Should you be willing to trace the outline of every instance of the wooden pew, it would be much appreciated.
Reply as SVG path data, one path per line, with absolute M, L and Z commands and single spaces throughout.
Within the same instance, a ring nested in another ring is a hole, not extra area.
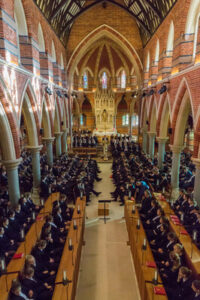
M 56 279 L 56 283 L 61 283 L 63 279 L 63 271 L 66 270 L 68 280 L 73 281 L 66 286 L 63 286 L 63 284 L 59 284 L 55 286 L 54 292 L 52 300 L 67 300 L 65 299 L 71 300 L 75 299 L 75 295 L 78 278 L 79 271 L 79 267 L 83 242 L 83 238 L 85 225 L 85 210 L 86 200 L 84 196 L 82 201 L 80 198 L 77 199 L 75 208 L 73 214 L 72 222 L 71 222 L 67 240 L 64 247 L 62 256 L 57 274 Z M 72 239 L 73 251 L 68 250 L 68 242 L 70 237 Z M 73 220 L 76 220 L 77 225 L 77 230 L 74 229 L 73 224 Z M 80 207 L 80 214 L 77 213 L 78 204 Z M 71 259 L 73 255 L 73 260 Z
M 135 214 L 132 214 L 132 207 L 135 201 L 130 201 L 126 200 L 125 203 L 124 213 L 129 237 L 129 241 L 132 255 L 135 267 L 136 274 L 141 297 L 142 300 L 164 300 L 168 299 L 167 296 L 161 295 L 155 295 L 153 291 L 153 285 L 151 282 L 154 277 L 155 270 L 154 268 L 150 268 L 146 266 L 146 262 L 154 262 L 154 258 L 143 227 L 140 221 L 140 230 L 136 229 L 137 221 L 140 217 L 138 212 L 136 208 Z M 145 238 L 147 243 L 147 249 L 142 251 L 142 246 L 144 241 Z M 161 285 L 160 284 L 157 286 L 162 286 L 162 283 L 160 276 L 158 276 L 158 281 Z
M 96 156 L 97 154 L 97 148 L 95 147 L 75 147 L 77 148 L 73 148 L 73 153 L 78 153 L 78 155 L 83 156 L 88 156 L 88 155 L 92 156 Z
M 196 276 L 200 277 L 200 251 L 197 246 L 193 243 L 192 244 L 192 239 L 190 235 L 186 235 L 180 234 L 181 231 L 185 229 L 183 225 L 175 225 L 172 221 L 170 217 L 170 215 L 174 215 L 175 214 L 173 210 L 170 206 L 168 202 L 160 200 L 160 194 L 155 194 L 155 196 L 160 204 L 164 211 L 166 216 L 168 216 L 169 221 L 171 230 L 175 232 L 180 242 L 183 246 L 185 250 L 186 259 L 189 267 L 192 269 Z M 192 253 L 192 258 L 191 256 Z
M 40 212 L 38 215 L 38 220 L 35 221 L 32 225 L 27 233 L 25 238 L 25 242 L 22 242 L 18 248 L 15 254 L 24 253 L 23 257 L 19 259 L 11 259 L 7 267 L 7 271 L 8 273 L 13 272 L 20 272 L 23 268 L 26 256 L 27 255 L 31 253 L 32 249 L 35 245 L 40 234 L 45 221 L 44 217 L 47 212 L 51 212 L 52 204 L 55 201 L 59 199 L 59 193 L 55 193 L 50 196 L 49 197 L 45 203 L 44 207 Z M 2 300 L 6 300 L 11 286 L 12 280 L 17 278 L 18 274 L 14 273 L 15 274 L 3 275 L 0 278 L 0 299 Z

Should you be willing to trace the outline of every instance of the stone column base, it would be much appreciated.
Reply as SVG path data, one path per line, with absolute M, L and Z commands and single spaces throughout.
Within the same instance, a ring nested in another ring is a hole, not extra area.
M 40 205 L 40 201 L 39 188 L 35 188 L 33 187 L 32 193 L 31 196 L 32 201 L 33 199 L 34 204 L 39 205 Z

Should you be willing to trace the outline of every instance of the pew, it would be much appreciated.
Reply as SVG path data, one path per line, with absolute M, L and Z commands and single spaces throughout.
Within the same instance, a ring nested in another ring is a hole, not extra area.
M 80 261 L 83 242 L 83 238 L 85 225 L 85 213 L 86 199 L 84 196 L 83 199 L 77 198 L 76 205 L 74 209 L 73 215 L 68 234 L 64 248 L 56 278 L 54 291 L 53 295 L 52 300 L 71 300 L 75 299 L 76 288 L 78 279 Z M 67 276 L 68 280 L 73 281 L 66 286 L 62 285 L 63 278 L 63 271 L 66 271 Z M 68 244 L 71 237 L 73 247 L 73 251 L 69 250 Z M 74 228 L 74 220 L 76 220 L 77 226 L 76 231 Z M 80 208 L 80 214 L 78 214 L 78 205 Z
M 186 257 L 186 260 L 188 264 L 188 267 L 192 269 L 194 273 L 197 277 L 200 277 L 200 251 L 197 246 L 193 243 L 192 244 L 192 239 L 190 235 L 185 235 L 181 234 L 181 231 L 185 229 L 183 225 L 175 225 L 172 221 L 170 217 L 170 215 L 174 215 L 175 214 L 169 203 L 165 201 L 161 201 L 160 198 L 160 194 L 158 193 L 156 194 L 154 194 L 154 195 L 163 209 L 166 216 L 168 217 L 170 225 L 171 230 L 175 232 L 177 237 L 184 248 Z
M 73 148 L 73 153 L 77 153 L 80 156 L 88 156 L 88 155 L 92 156 L 96 156 L 97 154 L 97 148 L 95 147 L 75 147 L 77 148 Z
M 129 239 L 129 243 L 135 267 L 136 275 L 138 282 L 139 289 L 142 300 L 166 300 L 168 299 L 166 295 L 155 295 L 153 290 L 154 286 L 152 283 L 152 279 L 154 278 L 155 268 L 149 268 L 146 264 L 146 262 L 155 262 L 150 246 L 147 239 L 146 234 L 143 227 L 142 222 L 140 222 L 140 229 L 137 229 L 136 227 L 138 219 L 140 219 L 139 213 L 136 207 L 135 214 L 132 213 L 132 208 L 135 203 L 134 201 L 125 200 L 124 212 L 126 223 Z M 142 250 L 143 243 L 145 238 L 147 247 L 146 250 Z M 160 276 L 158 276 L 158 283 L 159 281 L 158 287 L 163 286 Z
M 8 290 L 9 292 L 11 286 L 12 280 L 17 278 L 18 274 L 22 269 L 23 268 L 26 256 L 27 255 L 31 253 L 33 246 L 35 246 L 36 242 L 40 235 L 43 226 L 45 221 L 44 216 L 49 212 L 51 212 L 53 202 L 59 199 L 59 193 L 55 193 L 51 195 L 50 195 L 46 202 L 45 203 L 44 208 L 41 209 L 38 215 L 36 220 L 32 225 L 27 233 L 25 237 L 25 242 L 20 243 L 20 244 L 15 254 L 24 253 L 23 257 L 19 259 L 11 259 L 11 260 L 7 266 L 7 273 L 11 273 L 11 274 L 6 275 L 2 275 L 0 278 L 0 299 L 2 300 L 6 300 L 8 296 Z M 13 272 L 19 272 L 17 273 L 12 273 Z

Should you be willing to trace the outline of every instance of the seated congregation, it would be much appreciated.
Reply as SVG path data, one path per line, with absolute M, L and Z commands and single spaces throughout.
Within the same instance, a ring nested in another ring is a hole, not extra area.
M 165 214 L 162 206 L 157 199 L 154 193 L 159 192 L 170 196 L 170 183 L 171 153 L 166 152 L 165 161 L 162 170 L 158 169 L 156 159 L 152 160 L 142 151 L 139 145 L 130 140 L 125 147 L 125 142 L 118 137 L 111 139 L 111 148 L 113 156 L 112 175 L 113 182 L 116 187 L 114 192 L 111 193 L 114 202 L 120 199 L 120 205 L 124 205 L 126 199 L 134 199 L 139 212 L 139 216 L 146 234 L 149 244 L 167 296 L 169 300 L 186 299 L 200 299 L 200 284 L 199 275 L 194 271 L 190 259 L 189 262 L 184 248 L 179 238 L 170 226 L 169 215 Z M 182 166 L 180 174 L 180 195 L 175 202 L 170 203 L 172 209 L 184 226 L 194 243 L 200 248 L 200 238 L 199 229 L 200 211 L 198 206 L 193 199 L 192 189 L 194 185 L 194 166 L 191 162 L 189 154 L 182 153 L 181 162 Z

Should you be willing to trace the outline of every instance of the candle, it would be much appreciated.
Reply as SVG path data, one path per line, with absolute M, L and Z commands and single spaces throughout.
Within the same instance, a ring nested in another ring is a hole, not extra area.
M 80 195 L 81 200 L 83 197 L 83 192 L 81 190 Z
M 157 282 L 158 278 L 158 272 L 159 271 L 155 270 L 154 277 L 154 281 Z
M 77 229 L 76 219 L 75 221 L 74 219 L 73 224 L 74 229 Z
M 135 205 L 133 205 L 132 209 L 132 213 L 135 213 Z
M 1 258 L 1 270 L 4 271 L 5 269 L 5 262 L 4 258 Z
M 20 234 L 21 239 L 23 240 L 24 238 L 24 231 L 25 230 L 21 229 Z
M 33 210 L 32 215 L 32 220 L 35 220 L 35 212 Z
M 67 279 L 66 271 L 64 269 L 63 274 L 63 281 L 66 281 Z
M 184 213 L 182 213 L 181 216 L 180 220 L 181 218 L 181 222 L 185 221 L 184 220 Z
M 140 219 L 138 219 L 137 224 L 139 228 L 140 226 Z
M 162 190 L 163 193 L 165 193 L 165 187 L 163 187 Z
M 131 199 L 131 191 L 129 191 L 129 199 Z
M 146 237 L 145 239 L 144 237 L 143 246 L 146 247 L 147 243 Z
M 73 246 L 72 245 L 72 240 L 73 239 L 69 238 L 69 247 Z
M 41 199 L 41 205 L 44 206 L 44 199 Z
M 197 237 L 197 231 L 195 231 L 197 230 L 193 231 L 193 241 L 196 241 Z
M 80 213 L 80 205 L 78 205 L 77 212 Z

